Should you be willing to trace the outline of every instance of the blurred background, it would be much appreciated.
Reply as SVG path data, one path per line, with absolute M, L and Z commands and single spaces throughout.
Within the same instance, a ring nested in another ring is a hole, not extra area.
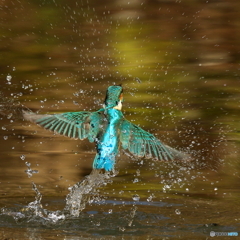
M 213 199 L 224 206 L 225 218 L 220 221 L 235 224 L 239 217 L 232 219 L 232 209 L 237 207 L 240 195 L 239 184 L 240 166 L 239 162 L 240 122 L 240 90 L 239 73 L 240 67 L 239 18 L 240 2 L 233 0 L 208 0 L 104 0 L 100 1 L 46 0 L 22 0 L 16 1 L 0 0 L 0 75 L 1 91 L 7 99 L 12 99 L 39 113 L 57 113 L 69 111 L 96 110 L 102 107 L 107 86 L 122 83 L 124 88 L 124 103 L 123 112 L 127 119 L 147 130 L 169 145 L 192 154 L 194 160 L 189 163 L 159 163 L 148 160 L 138 161 L 121 153 L 117 167 L 120 173 L 111 184 L 102 189 L 102 193 L 109 196 L 131 198 L 134 194 L 146 199 L 154 195 L 156 200 L 181 198 L 183 202 L 205 199 L 203 204 L 209 205 L 209 201 Z M 19 202 L 25 202 L 23 196 L 34 196 L 31 186 L 31 181 L 35 181 L 44 195 L 64 198 L 68 192 L 68 188 L 90 172 L 96 148 L 86 141 L 76 141 L 63 137 L 57 136 L 34 125 L 9 116 L 0 117 L 0 142 L 1 160 L 0 193 L 4 204 L 9 203 L 9 197 L 19 197 Z M 26 162 L 38 173 L 28 178 Z M 212 211 L 206 208 L 209 215 L 215 212 L 216 208 Z M 218 219 L 220 215 L 211 217 Z

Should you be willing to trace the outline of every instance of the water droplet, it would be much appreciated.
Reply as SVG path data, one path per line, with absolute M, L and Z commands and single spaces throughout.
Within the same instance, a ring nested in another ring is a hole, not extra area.
M 12 78 L 12 77 L 9 73 L 6 78 L 7 81 L 10 82 Z
M 133 181 L 133 183 L 135 183 L 139 182 L 139 179 L 137 178 L 136 177 Z
M 25 160 L 25 155 L 21 155 L 20 158 L 21 160 Z
M 31 163 L 27 162 L 25 162 L 26 166 L 29 167 L 31 166 Z
M 140 200 L 140 196 L 137 194 L 136 194 L 132 196 L 132 199 L 135 201 L 139 201 Z
M 7 119 L 9 119 L 14 115 L 11 113 L 7 115 Z
M 181 211 L 178 209 L 176 209 L 175 212 L 178 216 L 179 215 L 181 214 Z
M 151 202 L 153 197 L 151 196 L 150 195 L 147 199 L 148 202 Z
M 109 209 L 108 212 L 110 214 L 112 214 L 112 209 Z
M 135 77 L 135 81 L 137 81 L 139 83 L 143 82 L 137 77 Z
M 3 137 L 5 141 L 6 140 L 8 139 L 8 136 L 5 136 Z

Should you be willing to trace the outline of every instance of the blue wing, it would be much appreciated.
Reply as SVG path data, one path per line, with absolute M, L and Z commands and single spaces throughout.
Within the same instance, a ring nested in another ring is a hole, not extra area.
M 29 120 L 36 123 L 41 126 L 56 133 L 72 138 L 79 139 L 83 139 L 88 138 L 90 142 L 93 142 L 96 138 L 100 131 L 102 131 L 102 125 L 104 121 L 104 115 L 100 112 L 92 112 L 82 111 L 80 112 L 68 112 L 60 114 L 42 115 L 26 112 L 23 113 L 25 119 Z
M 154 158 L 152 159 L 161 160 L 172 160 L 176 158 L 181 159 L 183 159 L 185 154 L 178 151 L 166 145 L 165 145 L 159 140 L 151 134 L 136 125 L 135 125 L 124 119 L 121 124 L 120 140 L 123 148 L 128 149 L 131 153 L 137 157 Z

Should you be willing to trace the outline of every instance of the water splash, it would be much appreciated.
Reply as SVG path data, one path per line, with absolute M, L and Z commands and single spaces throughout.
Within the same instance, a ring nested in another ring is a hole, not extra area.
M 23 120 L 23 111 L 33 112 L 30 109 L 24 106 L 18 101 L 14 99 L 6 97 L 0 90 L 0 115 L 6 116 L 10 121 L 11 122 L 15 121 L 16 120 Z M 20 94 L 19 95 L 20 97 Z
M 110 178 L 116 176 L 116 172 L 112 173 L 108 172 L 102 173 L 102 170 L 94 169 L 93 168 L 92 172 L 81 181 L 75 184 L 71 189 L 69 194 L 67 195 L 66 200 L 66 205 L 64 209 L 66 213 L 70 214 L 70 216 L 78 217 L 80 213 L 85 207 L 87 203 L 91 203 L 94 199 L 95 198 L 93 197 L 98 195 L 97 189 L 102 186 L 106 185 L 107 183 L 111 182 Z
M 130 212 L 128 226 L 131 227 L 135 216 L 136 214 L 136 212 L 138 208 L 134 205 L 131 210 Z
M 106 185 L 111 182 L 112 177 L 116 176 L 117 172 L 112 173 L 108 172 L 102 172 L 102 170 L 98 170 L 94 169 L 91 173 L 70 188 L 70 192 L 66 198 L 66 204 L 63 210 L 51 211 L 43 208 L 41 201 L 42 201 L 42 195 L 38 189 L 36 184 L 32 181 L 32 188 L 35 193 L 35 201 L 31 202 L 26 206 L 19 209 L 15 208 L 8 209 L 3 207 L 0 211 L 0 215 L 6 215 L 11 216 L 18 222 L 36 222 L 44 224 L 42 225 L 54 224 L 58 223 L 67 219 L 75 218 L 80 216 L 81 212 L 85 209 L 86 205 L 92 203 L 99 195 L 98 188 Z

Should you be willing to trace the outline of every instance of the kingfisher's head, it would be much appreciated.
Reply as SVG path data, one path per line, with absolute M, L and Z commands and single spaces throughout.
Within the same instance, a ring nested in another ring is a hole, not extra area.
M 104 103 L 106 108 L 114 108 L 120 110 L 121 110 L 122 106 L 123 96 L 123 89 L 121 85 L 116 85 L 108 87 L 105 100 Z

